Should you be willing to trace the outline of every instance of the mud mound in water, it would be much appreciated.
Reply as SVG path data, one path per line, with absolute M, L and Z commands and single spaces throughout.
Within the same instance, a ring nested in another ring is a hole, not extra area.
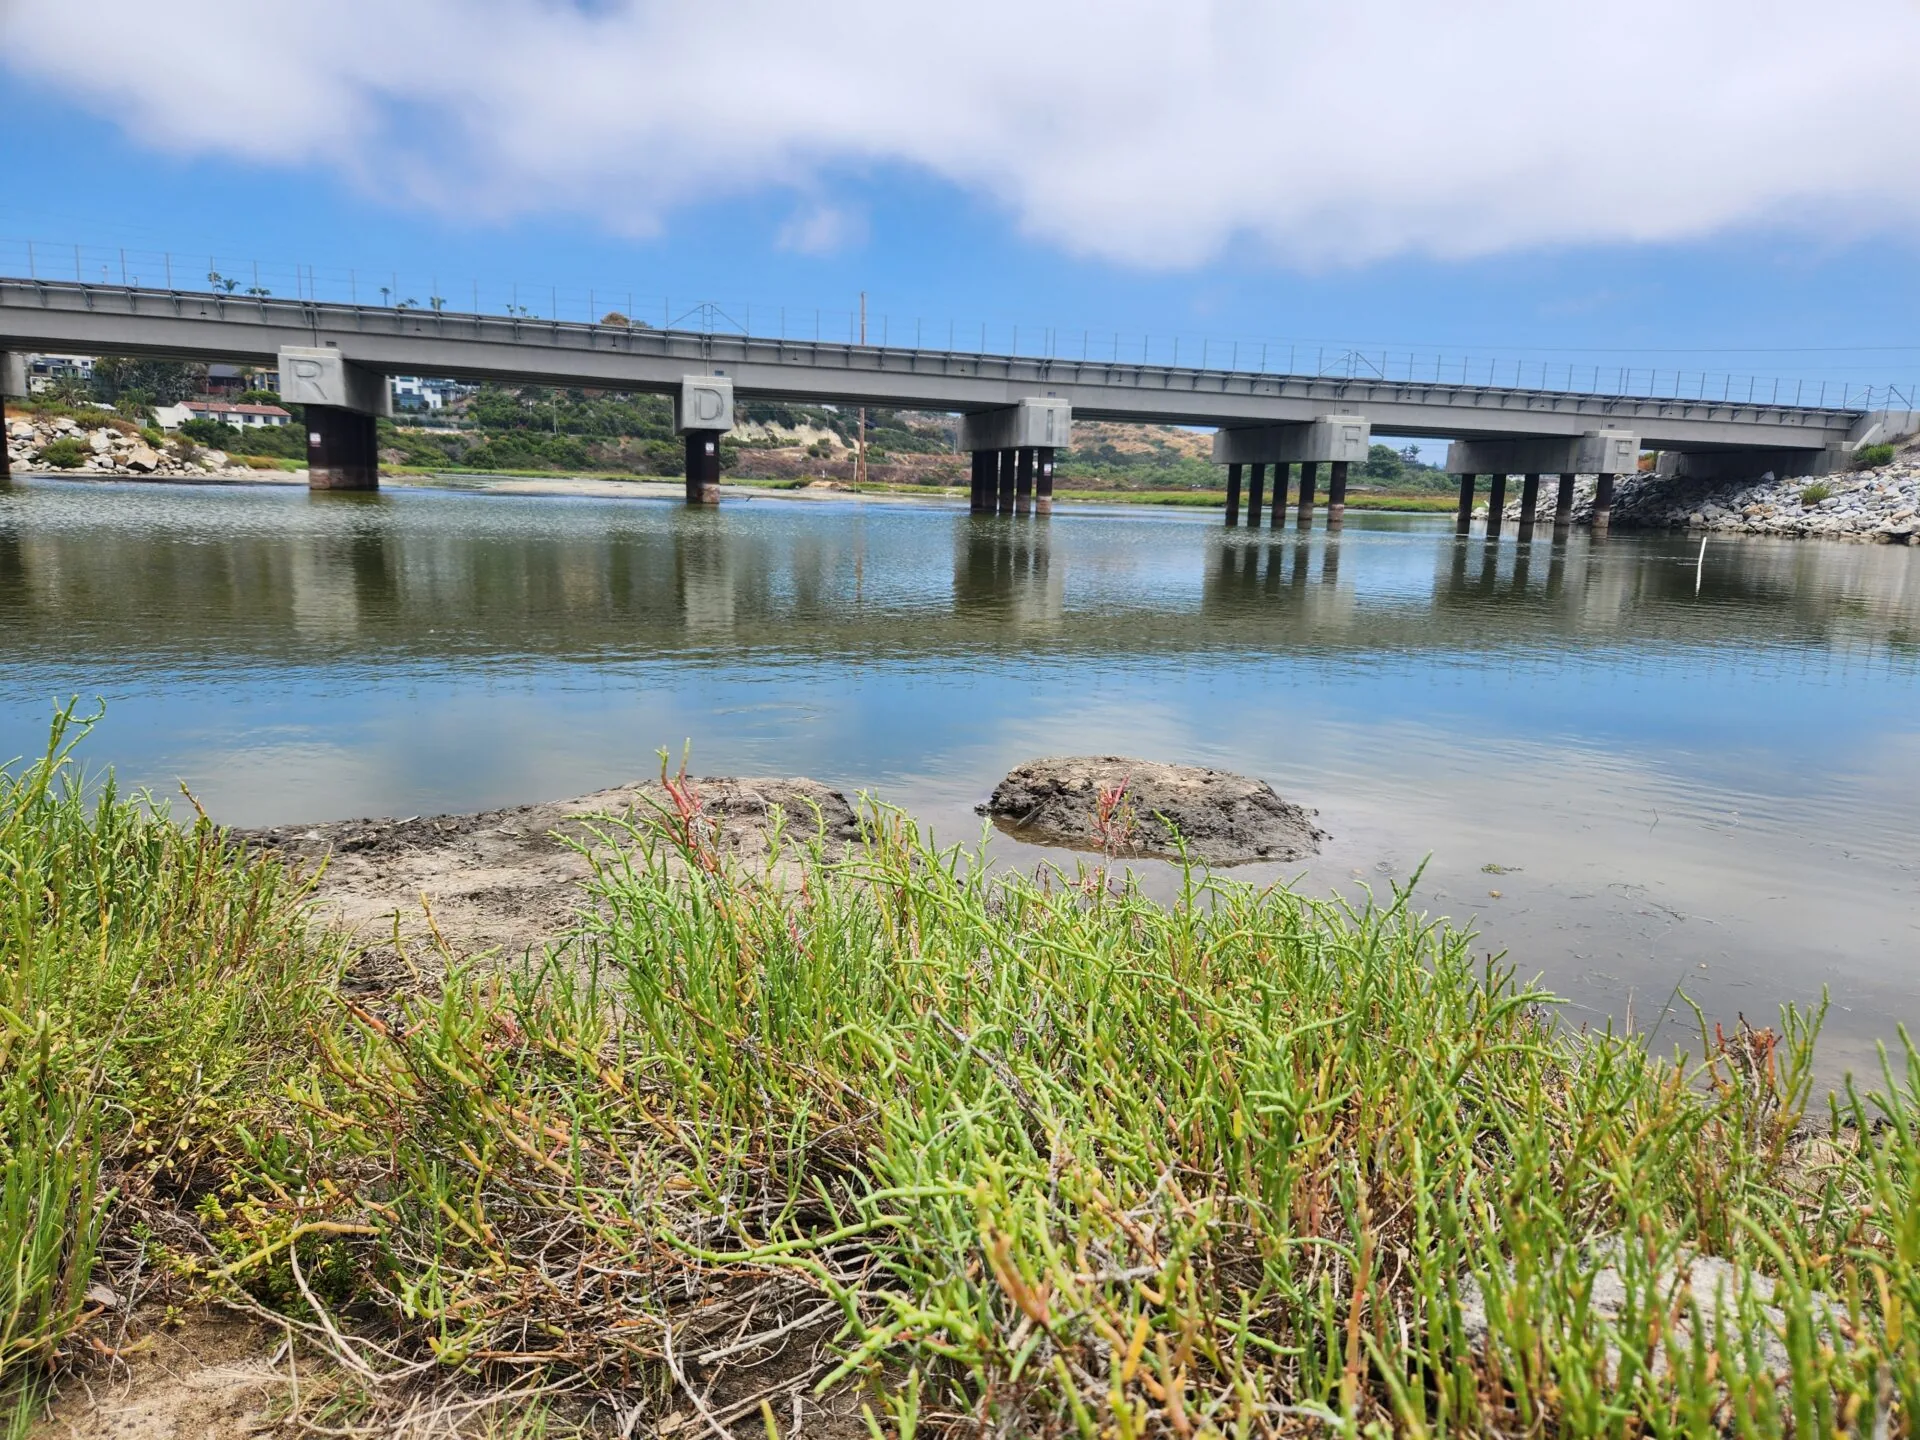
M 464 815 L 356 820 L 235 831 L 236 839 L 279 854 L 310 872 L 327 862 L 315 890 L 323 912 L 369 939 L 390 934 L 398 917 L 403 939 L 428 940 L 434 927 L 456 953 L 498 949 L 512 956 L 558 938 L 575 919 L 590 866 L 570 841 L 593 845 L 596 824 L 652 815 L 672 805 L 664 787 L 652 782 L 617 787 L 574 799 Z M 790 844 L 818 838 L 834 853 L 860 834 L 856 816 L 843 794 L 808 778 L 707 777 L 692 782 L 700 810 L 718 845 L 749 859 L 767 854 L 777 817 Z M 433 916 L 427 925 L 423 897 Z
M 1213 865 L 1296 860 L 1316 853 L 1326 835 L 1313 822 L 1317 813 L 1284 800 L 1264 781 L 1210 768 L 1173 765 L 1115 756 L 1038 758 L 1009 771 L 980 810 L 996 819 L 1005 832 L 1024 841 L 1133 856 L 1176 857 L 1176 832 L 1192 857 Z M 1102 797 L 1121 792 L 1103 838 L 1100 820 Z

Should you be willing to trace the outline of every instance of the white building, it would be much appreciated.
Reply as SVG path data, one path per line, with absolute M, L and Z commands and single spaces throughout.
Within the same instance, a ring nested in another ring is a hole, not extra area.
M 91 380 L 95 361 L 91 356 L 32 354 L 26 357 L 29 393 L 39 393 L 51 388 L 58 380 L 71 379 L 85 382 Z
M 154 412 L 162 430 L 174 430 L 187 421 L 203 419 L 215 420 L 238 429 L 284 426 L 290 422 L 291 414 L 279 406 L 255 404 L 238 404 L 212 400 L 190 399 L 173 406 L 158 407 Z
M 397 411 L 438 412 L 454 400 L 471 393 L 476 387 L 444 378 L 426 378 L 414 376 L 393 376 L 390 381 L 394 407 Z

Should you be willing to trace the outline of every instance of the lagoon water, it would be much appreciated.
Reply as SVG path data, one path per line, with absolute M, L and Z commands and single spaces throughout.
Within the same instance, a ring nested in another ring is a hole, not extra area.
M 1344 535 L 1225 532 L 1217 515 L 1065 506 L 1048 521 L 976 519 L 949 504 L 736 500 L 710 513 L 655 499 L 540 498 L 393 486 L 377 496 L 316 495 L 282 486 L 197 488 L 32 479 L 0 491 L 0 750 L 36 751 L 56 699 L 103 697 L 108 713 L 82 749 L 90 764 L 164 793 L 185 782 L 216 820 L 245 824 L 458 811 L 572 795 L 658 770 L 655 751 L 691 745 L 695 772 L 808 775 L 907 808 L 954 842 L 979 839 L 973 807 L 1012 764 L 1045 753 L 1118 753 L 1243 770 L 1317 810 L 1332 838 L 1316 861 L 1230 873 L 1349 894 L 1421 873 L 1415 905 L 1477 926 L 1481 944 L 1568 998 L 1570 1019 L 1662 1027 L 1663 1045 L 1696 1026 L 1679 988 L 1716 1020 L 1772 1020 L 1780 1003 L 1831 997 L 1823 1070 L 1876 1069 L 1873 1046 L 1920 1016 L 1920 551 L 1718 537 L 1615 537 L 1606 544 L 1455 540 L 1449 518 L 1349 515 Z M 994 838 L 1001 859 L 1023 865 L 1073 858 Z

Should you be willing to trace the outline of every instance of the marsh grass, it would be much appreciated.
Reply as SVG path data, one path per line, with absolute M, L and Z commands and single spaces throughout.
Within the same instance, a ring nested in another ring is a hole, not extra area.
M 37 762 L 0 771 L 0 1198 L 0 1399 L 16 1428 L 76 1337 L 104 1308 L 89 1292 L 111 1208 L 131 1217 L 141 1204 L 187 1198 L 242 1162 L 253 1126 L 272 1125 L 281 1070 L 301 1059 L 313 1006 L 331 987 L 339 946 L 307 934 L 299 891 L 279 865 L 247 860 L 203 816 L 183 830 L 141 797 L 123 798 L 110 783 L 90 791 L 75 769 L 71 747 L 88 726 L 69 708 L 54 723 L 48 750 Z
M 1801 1129 L 1818 1015 L 1787 1011 L 1781 1032 L 1703 1033 L 1692 1056 L 1655 1057 L 1637 1037 L 1563 1030 L 1548 999 L 1395 896 L 1362 909 L 1190 875 L 1178 900 L 1162 906 L 1102 869 L 1027 878 L 990 873 L 962 850 L 934 851 L 903 817 L 879 814 L 868 843 L 840 864 L 804 854 L 779 884 L 743 870 L 685 825 L 610 831 L 574 956 L 515 976 L 457 970 L 443 990 L 337 1032 L 303 1108 L 314 1118 L 276 1188 L 378 1198 L 330 1210 L 374 1233 L 352 1239 L 360 1314 L 381 1317 L 388 1345 L 503 1382 L 567 1375 L 622 1415 L 679 1407 L 713 1427 L 753 1423 L 758 1403 L 869 1382 L 880 1429 L 1116 1436 L 1391 1430 L 1415 1434 L 1862 1433 L 1911 1413 L 1920 1372 L 1913 1336 L 1916 1147 L 1910 1059 L 1886 1098 L 1836 1103 L 1834 1139 L 1813 1143 Z M 1719 1307 L 1679 1283 L 1695 1256 L 1725 1256 L 1735 1280 Z M 1609 1311 L 1593 1300 L 1604 1270 L 1623 1293 Z
M 419 1413 L 603 1433 L 789 1433 L 797 1395 L 864 1403 L 871 1432 L 1100 1436 L 1909 1434 L 1920 1382 L 1912 1309 L 1920 1300 L 1920 1065 L 1909 1051 L 1874 1095 L 1833 1099 L 1818 1138 L 1804 1124 L 1818 1011 L 1656 1055 L 1639 1036 L 1566 1029 L 1549 998 L 1395 893 L 1359 907 L 1189 873 L 1176 900 L 1159 904 L 1107 866 L 1009 875 L 881 810 L 844 859 L 792 842 L 750 867 L 720 848 L 686 784 L 656 820 L 603 828 L 577 933 L 526 965 L 453 963 L 443 983 L 341 986 L 325 942 L 303 930 L 295 888 L 202 823 L 181 831 L 110 795 L 89 807 L 53 756 L 5 790 L 10 1054 L 64 1057 L 7 1069 L 8 1231 L 33 1278 L 10 1299 L 11 1370 L 39 1374 L 87 1326 L 86 1267 L 127 1206 L 169 1204 L 194 1227 L 168 1262 L 179 1279 L 277 1325 L 333 1366 L 299 1418 L 339 1434 Z M 1694 1293 L 1702 1256 L 1727 1262 L 1724 1292 Z

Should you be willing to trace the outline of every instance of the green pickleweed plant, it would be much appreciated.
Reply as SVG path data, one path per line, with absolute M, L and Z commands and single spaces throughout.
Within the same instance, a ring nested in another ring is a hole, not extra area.
M 438 993 L 355 1009 L 298 1099 L 311 1120 L 283 1159 L 279 1182 L 360 1266 L 356 1306 L 390 1348 L 474 1375 L 575 1384 L 620 1417 L 681 1407 L 709 1426 L 776 1426 L 788 1392 L 866 1393 L 874 1428 L 1116 1437 L 1389 1429 L 1421 1434 L 1830 1433 L 1904 1424 L 1919 1398 L 1920 1147 L 1911 1052 L 1875 1099 L 1849 1094 L 1820 1140 L 1803 1128 L 1818 1013 L 1784 1012 L 1781 1031 L 1702 1032 L 1695 1052 L 1660 1057 L 1635 1036 L 1562 1029 L 1546 996 L 1407 903 L 1350 906 L 1193 874 L 1167 905 L 1103 868 L 1028 878 L 994 872 L 883 811 L 841 861 L 798 847 L 749 868 L 686 817 L 691 791 L 663 821 L 608 828 L 572 947 L 522 972 L 455 969 Z
M 19 1423 L 101 1302 L 91 1297 L 103 1234 L 117 1205 L 177 1199 L 233 1173 L 259 1129 L 286 1122 L 271 1115 L 275 1072 L 298 1062 L 305 1047 L 304 1025 L 335 970 L 337 946 L 307 936 L 303 898 L 279 865 L 245 856 L 203 818 L 184 830 L 149 802 L 121 797 L 110 782 L 88 787 L 77 772 L 72 748 L 90 725 L 68 709 L 55 718 L 48 750 L 36 762 L 0 769 L 0 1216 L 0 1399 Z

